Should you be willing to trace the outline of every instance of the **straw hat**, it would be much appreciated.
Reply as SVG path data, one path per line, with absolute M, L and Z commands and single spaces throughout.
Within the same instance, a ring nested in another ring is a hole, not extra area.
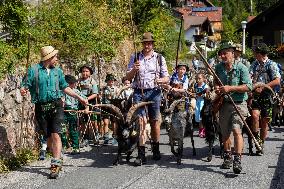
M 41 61 L 45 61 L 51 58 L 57 54 L 58 54 L 58 50 L 54 49 L 54 47 L 50 46 L 45 46 L 43 47 L 42 47 L 40 51 L 41 55 Z
M 242 45 L 240 44 L 235 44 L 235 50 L 238 51 L 242 52 Z

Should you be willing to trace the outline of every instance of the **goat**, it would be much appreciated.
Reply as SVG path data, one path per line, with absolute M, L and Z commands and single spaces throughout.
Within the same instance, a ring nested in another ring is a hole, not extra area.
M 119 108 L 111 104 L 98 104 L 93 106 L 98 107 L 100 107 L 111 110 L 116 115 L 116 119 L 118 127 L 117 130 L 117 134 L 118 150 L 117 155 L 113 163 L 113 165 L 117 165 L 121 162 L 122 153 L 126 153 L 127 154 L 126 161 L 129 162 L 131 154 L 137 146 L 137 144 L 139 141 L 139 125 L 138 116 L 134 114 L 138 108 L 140 108 L 149 104 L 153 103 L 152 101 L 150 102 L 141 102 L 131 107 L 126 115 L 123 114 Z
M 182 99 L 181 100 L 177 100 L 173 101 L 169 108 L 164 111 L 165 115 L 165 120 L 170 127 L 169 126 L 168 132 L 170 143 L 171 148 L 171 152 L 177 157 L 177 164 L 179 165 L 181 164 L 181 160 L 183 153 L 183 146 L 184 132 L 186 127 L 190 127 L 192 132 L 191 133 L 191 140 L 193 148 L 193 154 L 195 157 L 196 153 L 196 150 L 194 145 L 193 134 L 192 122 L 191 121 L 192 117 L 188 111 L 187 110 L 188 102 L 185 101 L 187 100 Z M 178 146 L 177 150 L 174 149 L 175 145 L 177 141 Z
M 220 145 L 220 153 L 222 158 L 223 152 L 223 147 L 224 149 L 222 142 L 222 136 L 220 132 L 219 125 L 213 111 L 213 104 L 211 99 L 207 98 L 205 98 L 204 101 L 204 105 L 201 111 L 202 123 L 205 128 L 206 133 L 205 138 L 206 143 L 209 145 L 209 150 L 207 158 L 208 163 L 209 162 L 212 160 L 212 156 L 214 153 L 214 147 L 213 147 L 216 137 L 217 133 L 218 134 Z

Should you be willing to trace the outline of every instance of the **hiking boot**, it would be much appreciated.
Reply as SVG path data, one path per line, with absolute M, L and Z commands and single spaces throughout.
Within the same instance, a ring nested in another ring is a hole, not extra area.
M 110 141 L 110 143 L 114 146 L 118 146 L 118 143 L 116 139 L 114 138 L 113 137 Z
M 104 133 L 103 141 L 104 139 L 104 143 L 102 144 L 107 145 L 108 145 L 110 140 L 109 135 L 107 132 L 105 135 Z
M 45 160 L 46 156 L 46 150 L 41 150 L 39 156 L 39 160 Z
M 233 172 L 236 174 L 240 174 L 242 170 L 241 161 L 241 156 L 240 155 L 236 155 L 234 156 L 233 165 Z
M 52 179 L 56 179 L 59 175 L 60 170 L 60 166 L 56 165 L 51 165 L 50 171 L 51 171 L 49 175 L 49 178 Z
M 138 155 L 135 161 L 134 160 L 134 165 L 136 166 L 140 166 L 144 164 L 146 164 L 145 150 L 145 146 L 138 146 Z
M 80 143 L 80 148 L 83 148 L 88 146 L 89 144 L 89 142 L 86 138 L 85 141 L 84 139 L 82 143 Z
M 59 175 L 60 170 L 62 170 L 62 161 L 63 163 L 62 159 L 56 159 L 52 158 L 51 161 L 51 166 L 50 171 L 51 171 L 49 175 L 49 178 L 52 179 L 56 179 Z
M 230 169 L 230 168 L 232 165 L 232 157 L 231 152 L 224 152 L 224 161 L 222 165 L 221 166 L 222 169 Z
M 76 148 L 74 148 L 71 153 L 71 155 L 75 155 L 80 154 L 80 150 Z
M 152 145 L 152 149 L 153 155 L 152 159 L 156 161 L 161 159 L 161 157 L 159 149 L 159 142 L 153 142 Z

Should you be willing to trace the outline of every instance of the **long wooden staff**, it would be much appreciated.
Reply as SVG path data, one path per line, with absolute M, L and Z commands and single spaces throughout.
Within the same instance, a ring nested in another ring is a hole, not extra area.
M 129 0 L 129 5 L 130 17 L 131 23 L 132 33 L 133 43 L 135 55 L 133 56 L 135 56 L 134 60 L 134 64 L 137 60 L 138 62 L 139 57 L 137 57 L 137 49 L 135 41 L 136 38 L 134 25 L 132 13 L 132 11 L 131 4 L 132 6 L 131 0 Z M 139 71 L 137 72 L 135 77 L 136 77 L 141 88 L 142 96 L 144 96 L 143 88 L 142 87 L 140 75 Z
M 255 144 L 257 149 L 261 151 L 262 149 L 258 142 L 254 136 L 246 122 L 244 117 L 243 116 L 240 112 L 238 108 L 235 103 L 230 94 L 226 94 L 233 105 L 233 106 L 237 113 L 239 115 L 243 122 L 248 132 L 252 138 Z M 218 82 L 221 86 L 224 86 L 222 82 L 215 72 L 210 66 L 207 60 L 196 46 L 194 46 L 194 47 L 198 53 L 199 53 L 203 60 L 205 64 L 207 69 L 209 69 L 209 70 L 213 75 Z
M 179 34 L 178 42 L 176 56 L 176 62 L 175 67 L 177 67 L 178 63 L 178 58 L 180 47 L 181 36 L 183 25 L 183 16 L 181 16 L 181 22 Z
M 20 148 L 22 148 L 23 137 L 24 129 L 25 114 L 24 110 L 26 102 L 26 96 L 23 96 L 22 110 L 21 115 L 21 126 L 20 130 L 21 128 L 20 135 Z M 24 81 L 24 87 L 26 87 L 28 76 L 29 59 L 30 57 L 30 34 L 28 34 L 28 51 L 26 59 L 26 73 Z

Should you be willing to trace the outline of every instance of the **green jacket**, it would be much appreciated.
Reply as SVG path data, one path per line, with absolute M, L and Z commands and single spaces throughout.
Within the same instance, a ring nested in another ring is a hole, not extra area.
M 226 71 L 224 62 L 222 62 L 216 65 L 215 70 L 215 71 L 217 75 L 220 79 L 224 85 L 237 86 L 241 85 L 246 84 L 249 89 L 251 90 L 252 88 L 252 81 L 249 75 L 249 72 L 247 67 L 243 64 L 237 61 L 233 64 L 233 65 L 232 69 L 228 72 Z M 248 99 L 248 97 L 247 93 L 232 92 L 231 95 L 234 101 L 238 102 L 242 102 Z
M 21 86 L 29 89 L 33 103 L 41 103 L 52 102 L 62 97 L 63 95 L 62 90 L 64 90 L 67 86 L 68 88 L 68 84 L 65 80 L 63 72 L 60 68 L 57 67 L 51 68 L 49 74 L 48 73 L 46 68 L 44 67 L 42 62 L 39 63 L 31 66 L 28 70 L 27 77 L 27 81 L 24 76 Z

